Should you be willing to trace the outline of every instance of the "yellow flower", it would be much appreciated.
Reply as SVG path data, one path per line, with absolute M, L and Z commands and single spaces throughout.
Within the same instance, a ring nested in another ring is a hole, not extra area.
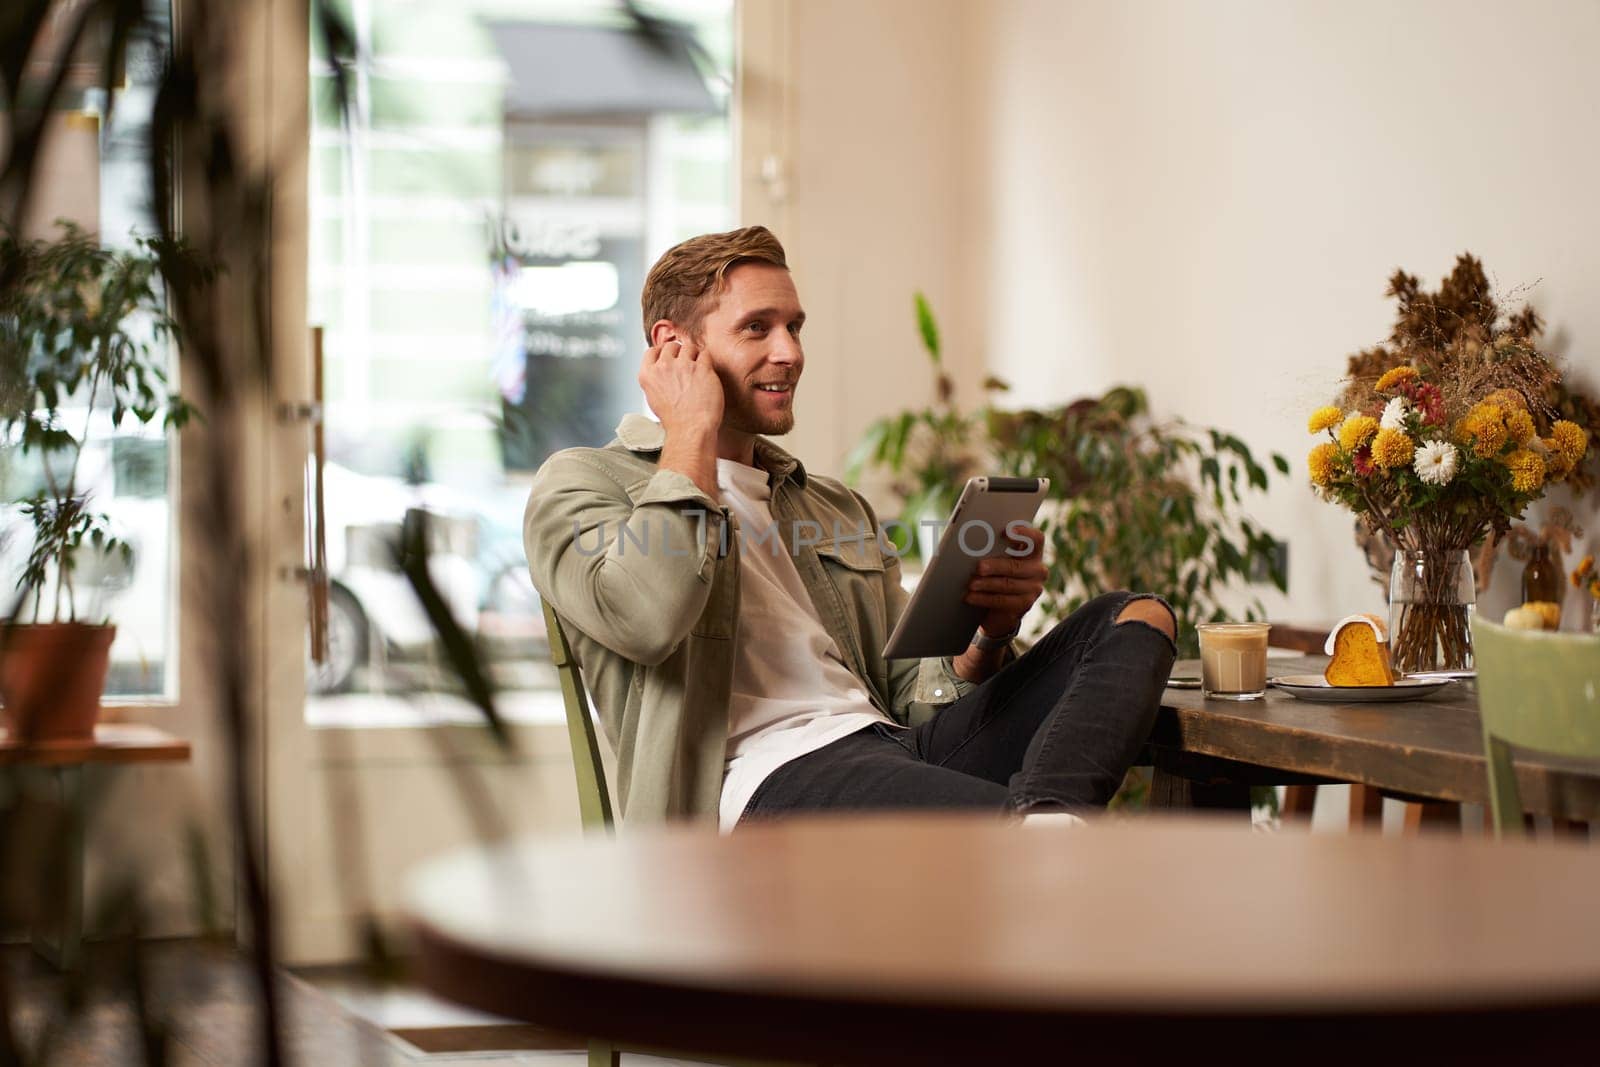
M 1502 409 L 1496 405 L 1481 402 L 1457 423 L 1456 432 L 1463 443 L 1470 443 L 1475 454 L 1480 457 L 1495 456 L 1505 444 L 1508 436 Z
M 1418 378 L 1418 371 L 1412 366 L 1398 366 L 1384 373 L 1377 382 L 1375 388 L 1379 392 L 1386 392 L 1397 387 L 1403 383 Z
M 1574 587 L 1581 587 L 1584 581 L 1594 570 L 1595 561 L 1594 556 L 1590 554 L 1585 556 L 1571 575 L 1571 580 Z
M 1373 440 L 1371 451 L 1373 463 L 1380 468 L 1389 469 L 1408 465 L 1412 460 L 1415 450 L 1414 442 L 1401 430 L 1390 428 L 1380 429 Z
M 1339 430 L 1339 444 L 1347 451 L 1354 451 L 1369 441 L 1379 431 L 1379 421 L 1371 416 L 1355 415 L 1344 421 Z
M 1512 487 L 1516 492 L 1526 494 L 1535 492 L 1542 486 L 1545 475 L 1545 466 L 1543 458 L 1537 453 L 1527 449 L 1518 449 L 1506 457 L 1505 463 L 1512 473 Z
M 1536 432 L 1532 417 L 1524 408 L 1508 409 L 1508 413 L 1505 418 L 1505 426 L 1512 442 L 1519 448 L 1525 445 L 1534 437 Z
M 1343 420 L 1343 412 L 1339 407 L 1330 405 L 1320 407 L 1313 412 L 1308 423 L 1308 432 L 1315 434 L 1336 426 Z
M 1504 420 L 1505 409 L 1500 405 L 1488 400 L 1481 400 L 1468 412 L 1468 417 L 1476 417 L 1483 420 L 1495 419 Z
M 1314 447 L 1308 455 L 1308 465 L 1311 481 L 1318 486 L 1326 486 L 1331 483 L 1336 473 L 1336 459 L 1339 448 L 1331 442 L 1324 442 Z
M 1551 426 L 1552 451 L 1560 451 L 1569 466 L 1576 466 L 1581 460 L 1587 450 L 1588 434 L 1583 428 L 1568 420 L 1558 420 Z
M 1570 473 L 1573 468 L 1574 464 L 1568 461 L 1560 446 L 1559 442 L 1553 437 L 1541 439 L 1546 451 L 1547 472 L 1552 479 L 1562 477 Z
M 1600 576 L 1589 583 L 1588 590 L 1589 595 L 1596 600 L 1600 600 Z
M 1520 392 L 1514 389 L 1502 388 L 1489 394 L 1484 398 L 1484 402 L 1498 406 L 1508 412 L 1519 410 L 1523 411 L 1527 410 L 1526 400 Z

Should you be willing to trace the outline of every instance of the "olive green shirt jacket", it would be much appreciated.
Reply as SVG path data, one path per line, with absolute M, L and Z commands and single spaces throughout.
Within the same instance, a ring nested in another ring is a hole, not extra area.
M 759 531 L 741 532 L 734 516 L 682 473 L 656 467 L 665 434 L 658 422 L 629 414 L 605 448 L 569 448 L 550 457 L 535 477 L 524 519 L 524 541 L 534 587 L 562 618 L 616 760 L 619 809 L 629 823 L 686 817 L 716 820 L 725 764 L 730 692 L 739 619 L 740 550 L 772 550 Z M 808 475 L 796 458 L 758 437 L 754 459 L 771 477 L 774 526 L 766 535 L 782 537 L 827 631 L 875 706 L 900 724 L 916 726 L 974 686 L 955 674 L 951 660 L 885 660 L 882 649 L 906 602 L 898 558 L 881 543 L 877 519 L 863 498 L 834 479 Z M 761 641 L 783 641 L 783 634 L 765 634 Z

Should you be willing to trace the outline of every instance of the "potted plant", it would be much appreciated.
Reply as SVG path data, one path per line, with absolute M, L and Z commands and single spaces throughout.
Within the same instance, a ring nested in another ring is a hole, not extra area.
M 932 555 L 934 523 L 947 517 L 968 478 L 985 473 L 988 467 L 982 413 L 967 415 L 956 407 L 954 383 L 943 366 L 939 328 L 925 295 L 919 291 L 913 295 L 919 335 L 934 372 L 934 399 L 929 407 L 906 411 L 874 421 L 846 459 L 846 478 L 854 485 L 868 469 L 889 474 L 889 488 L 901 501 L 897 539 L 912 529 L 918 536 L 897 546 L 902 552 L 925 559 Z M 1009 386 L 991 375 L 982 384 L 986 392 L 1004 391 Z
M 1230 617 L 1233 602 L 1226 597 L 1234 584 L 1266 580 L 1282 591 L 1287 581 L 1278 540 L 1243 514 L 1244 492 L 1267 489 L 1268 472 L 1240 438 L 1222 431 L 1153 418 L 1144 390 L 1125 386 L 1057 408 L 1006 410 L 987 405 L 969 414 L 956 409 L 940 357 L 937 325 L 921 293 L 917 295 L 918 326 L 936 374 L 934 406 L 884 417 L 870 425 L 846 473 L 855 481 L 864 469 L 885 469 L 904 504 L 900 520 L 910 527 L 932 510 L 944 518 L 967 477 L 987 473 L 1050 478 L 1052 498 L 1037 523 L 1046 536 L 1047 587 L 1039 605 L 1045 618 L 1062 618 L 1097 594 L 1121 587 L 1163 593 L 1177 614 L 1180 652 L 1197 655 L 1196 623 Z M 1269 461 L 1280 473 L 1288 473 L 1287 460 L 1274 453 Z M 992 377 L 983 384 L 991 392 L 1006 386 Z M 1259 617 L 1259 603 L 1245 606 L 1247 617 Z
M 1264 581 L 1285 592 L 1288 579 L 1280 541 L 1244 513 L 1246 491 L 1267 491 L 1269 474 L 1242 439 L 1226 431 L 1155 418 L 1143 388 L 1120 385 L 1100 396 L 1045 410 L 989 411 L 986 425 L 999 468 L 1008 474 L 1049 477 L 1061 496 L 1038 523 L 1047 536 L 1048 589 L 1040 604 L 1047 617 L 1060 618 L 1107 589 L 1134 589 L 1162 593 L 1176 614 L 1180 655 L 1198 655 L 1197 623 L 1239 617 L 1262 618 L 1261 604 L 1253 597 L 1240 608 L 1230 594 L 1237 587 Z M 1268 460 L 1281 474 L 1289 469 L 1285 458 L 1273 453 Z
M 0 229 L 0 432 L 4 433 L 1 461 L 34 469 L 38 483 L 5 503 L 27 519 L 31 534 L 16 602 L 10 606 L 0 643 L 0 690 L 11 735 L 35 742 L 92 736 L 116 628 L 83 601 L 75 579 L 81 566 L 118 558 L 131 564 L 131 553 L 80 481 L 79 464 L 86 441 L 97 426 L 112 429 L 131 422 L 179 427 L 193 414 L 187 402 L 168 389 L 164 341 L 177 331 L 158 288 L 158 240 L 140 238 L 127 250 L 108 249 L 70 222 L 56 240 L 29 239 Z

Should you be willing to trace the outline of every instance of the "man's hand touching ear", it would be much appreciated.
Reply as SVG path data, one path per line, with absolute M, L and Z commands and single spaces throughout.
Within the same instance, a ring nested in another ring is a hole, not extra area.
M 714 435 L 722 421 L 724 401 L 722 386 L 710 361 L 694 343 L 672 336 L 651 348 L 644 355 L 638 379 L 651 409 L 661 421 L 669 436 L 676 430 L 692 433 L 709 431 Z
M 723 418 L 724 398 L 722 386 L 709 358 L 694 343 L 658 327 L 657 336 L 665 335 L 662 341 L 645 352 L 638 379 L 650 408 L 661 421 L 667 438 L 658 465 L 661 469 L 675 470 L 691 478 L 712 500 L 719 500 L 716 477 L 716 452 L 718 431 Z

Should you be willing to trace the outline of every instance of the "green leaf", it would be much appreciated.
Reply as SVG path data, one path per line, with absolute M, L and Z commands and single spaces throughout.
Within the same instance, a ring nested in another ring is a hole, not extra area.
M 868 426 L 862 437 L 852 448 L 847 456 L 845 466 L 845 479 L 848 484 L 855 485 L 869 462 L 881 461 L 881 445 L 887 432 L 888 422 L 880 419 L 875 421 Z
M 914 295 L 915 308 L 919 332 L 924 346 L 932 362 L 936 365 L 942 364 L 942 355 L 939 331 L 929 303 L 923 292 L 919 290 Z

